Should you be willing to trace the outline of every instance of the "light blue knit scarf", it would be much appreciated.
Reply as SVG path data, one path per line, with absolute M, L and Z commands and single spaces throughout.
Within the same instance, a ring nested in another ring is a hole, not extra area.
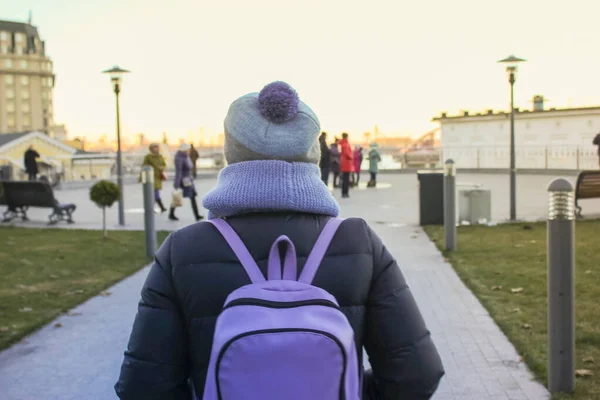
M 209 211 L 209 218 L 225 217 L 253 212 L 294 211 L 335 216 L 339 215 L 339 206 L 334 198 L 320 178 L 320 170 L 315 164 L 300 162 L 291 162 L 275 160 L 263 160 L 234 163 L 221 170 L 216 187 L 205 196 L 203 202 L 204 207 Z

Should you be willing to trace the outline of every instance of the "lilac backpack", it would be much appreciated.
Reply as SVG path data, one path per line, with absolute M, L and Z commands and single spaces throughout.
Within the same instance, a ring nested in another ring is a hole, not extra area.
M 280 236 L 271 247 L 268 262 L 268 281 L 264 276 L 237 234 L 225 221 L 218 219 L 208 221 L 219 230 L 238 258 L 253 283 L 236 290 L 229 295 L 217 320 L 203 400 L 360 400 L 361 388 L 357 353 L 352 328 L 333 296 L 324 290 L 311 285 L 320 264 L 342 220 L 333 217 L 327 224 L 320 235 L 298 279 L 296 252 L 293 244 L 287 236 Z M 287 245 L 282 272 L 280 253 L 280 245 Z

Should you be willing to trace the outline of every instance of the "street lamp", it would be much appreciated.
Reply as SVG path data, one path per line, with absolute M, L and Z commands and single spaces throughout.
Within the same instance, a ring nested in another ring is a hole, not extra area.
M 506 65 L 506 70 L 508 74 L 510 87 L 510 165 L 510 221 L 516 221 L 516 183 L 515 148 L 514 116 L 515 115 L 514 104 L 514 84 L 516 80 L 517 67 L 518 63 L 527 61 L 512 55 L 498 62 Z
M 118 222 L 120 226 L 124 226 L 125 223 L 124 218 L 124 199 L 123 184 L 122 161 L 121 147 L 120 126 L 119 94 L 121 89 L 121 83 L 123 75 L 130 72 L 130 71 L 122 69 L 118 66 L 114 66 L 113 68 L 102 72 L 109 74 L 115 95 L 116 95 L 116 116 L 117 138 L 117 181 L 120 192 L 120 198 L 118 204 Z

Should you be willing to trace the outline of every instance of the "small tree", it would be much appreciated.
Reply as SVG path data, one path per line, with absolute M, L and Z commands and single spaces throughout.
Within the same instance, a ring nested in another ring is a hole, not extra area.
M 103 234 L 105 238 L 107 236 L 106 223 L 106 207 L 110 207 L 119 199 L 121 195 L 119 187 L 115 183 L 105 180 L 101 180 L 92 186 L 90 190 L 90 199 L 98 206 L 102 208 L 103 214 Z

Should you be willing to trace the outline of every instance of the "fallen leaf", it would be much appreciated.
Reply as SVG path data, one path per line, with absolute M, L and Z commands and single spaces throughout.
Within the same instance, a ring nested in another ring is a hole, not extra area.
M 501 290 L 502 288 L 502 286 L 492 286 L 491 289 L 493 291 Z
M 19 309 L 19 312 L 29 312 L 33 311 L 32 308 L 27 307 Z
M 518 288 L 512 288 L 511 291 L 513 293 L 520 293 L 524 291 L 524 289 L 520 287 Z
M 58 279 L 58 276 L 56 275 L 50 275 L 50 278 L 53 279 Z
M 76 290 L 72 293 L 80 294 L 86 292 L 82 289 L 77 289 L 79 290 Z
M 9 331 L 9 327 L 0 327 L 0 332 L 7 332 Z
M 63 325 L 61 323 L 57 323 L 53 325 L 55 326 L 53 327 L 57 328 L 61 328 Z
M 522 244 L 515 244 L 514 247 L 517 248 L 521 248 L 525 246 Z
M 530 243 L 534 244 L 538 242 L 536 240 L 532 240 L 531 239 Z
M 588 357 L 584 357 L 583 360 L 584 363 L 594 363 L 594 359 L 593 356 L 586 356 Z
M 67 311 L 67 315 L 73 317 L 82 315 L 82 313 L 78 312 L 69 311 L 68 313 Z
M 412 235 L 411 238 L 414 239 L 418 238 L 418 236 L 416 235 Z
M 521 311 L 521 309 L 517 307 L 518 308 L 514 308 L 510 310 L 510 312 L 515 313 L 517 313 Z
M 530 329 L 531 327 L 531 325 L 527 324 L 523 324 L 522 327 L 524 329 Z
M 19 260 L 22 261 L 20 262 L 26 265 L 30 265 L 29 266 L 33 265 L 33 261 L 32 263 L 30 260 L 24 259 Z
M 20 289 L 23 289 L 24 290 L 28 288 L 28 286 L 20 284 L 16 286 Z
M 520 362 L 524 362 L 524 357 L 522 356 L 519 357 Z
M 586 269 L 585 274 L 590 274 L 593 272 L 591 270 L 587 270 Z
M 593 376 L 593 372 L 591 370 L 585 369 L 577 369 L 579 370 L 575 370 L 575 373 L 576 377 L 588 377 Z
M 108 291 L 102 291 L 104 292 L 100 292 L 100 295 L 104 297 L 110 296 L 112 293 Z

